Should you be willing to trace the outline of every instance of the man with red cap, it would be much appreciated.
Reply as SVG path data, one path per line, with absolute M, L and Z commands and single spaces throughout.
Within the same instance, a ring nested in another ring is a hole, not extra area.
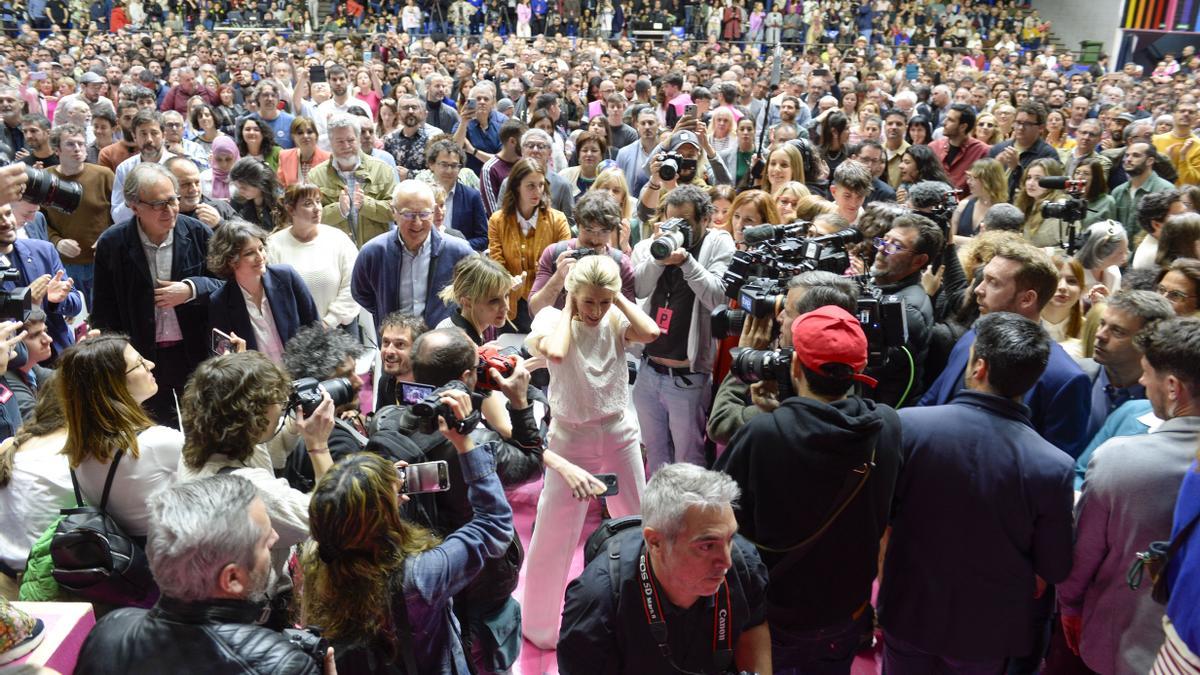
M 771 628 L 772 664 L 776 672 L 848 672 L 863 635 L 871 632 L 873 614 L 869 601 L 878 561 L 880 539 L 887 527 L 899 465 L 900 425 L 896 411 L 851 393 L 856 382 L 875 383 L 862 373 L 868 361 L 868 343 L 857 318 L 837 306 L 804 307 L 808 294 L 799 302 L 802 313 L 789 327 L 793 346 L 787 372 L 796 395 L 784 399 L 772 413 L 756 415 L 734 435 L 715 468 L 731 475 L 743 491 L 736 515 L 740 533 L 756 544 L 772 578 L 767 590 L 766 615 Z

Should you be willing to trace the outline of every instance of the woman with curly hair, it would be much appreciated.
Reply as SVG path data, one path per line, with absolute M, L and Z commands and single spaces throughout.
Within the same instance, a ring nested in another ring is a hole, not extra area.
M 180 480 L 188 480 L 213 475 L 227 469 L 253 483 L 258 489 L 279 538 L 273 552 L 281 563 L 290 547 L 306 540 L 309 535 L 308 496 L 276 478 L 271 456 L 263 445 L 282 431 L 285 413 L 295 412 L 295 429 L 301 437 L 317 477 L 323 476 L 333 465 L 328 438 L 333 426 L 334 404 L 328 393 L 322 392 L 321 404 L 307 416 L 298 405 L 295 411 L 284 410 L 291 391 L 291 379 L 283 369 L 258 352 L 242 352 L 217 356 L 201 363 L 189 380 L 181 401 L 181 418 L 184 437 Z
M 256 159 L 269 165 L 273 171 L 278 170 L 280 149 L 275 143 L 273 130 L 263 121 L 256 117 L 247 117 L 237 123 L 234 136 L 240 155 L 244 158 L 248 157 Z
M 209 322 L 211 327 L 229 334 L 236 334 L 245 340 L 248 349 L 262 351 L 275 363 L 282 363 L 284 346 L 302 328 L 321 320 L 321 316 L 303 280 L 290 265 L 267 265 L 266 249 L 267 232 L 252 224 L 238 219 L 223 224 L 210 240 L 207 263 L 210 271 L 227 282 L 211 294 L 209 301 Z
M 457 451 L 474 517 L 442 541 L 432 532 L 407 521 L 401 514 L 403 478 L 390 461 L 368 452 L 344 458 L 316 484 L 309 507 L 309 522 L 313 540 L 303 547 L 300 558 L 303 572 L 302 619 L 305 624 L 320 625 L 335 649 L 338 669 L 343 673 L 394 672 L 402 665 L 408 673 L 470 673 L 460 636 L 462 630 L 453 613 L 452 597 L 467 587 L 483 569 L 485 561 L 503 554 L 513 537 L 512 512 L 503 492 L 488 445 L 476 447 L 469 436 L 458 434 L 439 418 L 440 429 Z M 441 398 L 459 420 L 471 413 L 471 402 L 466 392 L 450 391 Z

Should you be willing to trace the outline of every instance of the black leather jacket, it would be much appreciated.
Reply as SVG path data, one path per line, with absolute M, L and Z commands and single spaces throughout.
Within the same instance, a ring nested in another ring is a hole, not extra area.
M 216 600 L 200 603 L 187 603 L 164 597 L 151 609 L 121 609 L 110 613 L 100 620 L 85 640 L 75 671 L 76 675 L 147 673 L 206 673 L 221 674 L 244 673 L 280 675 L 318 675 L 323 671 L 312 657 L 291 644 L 283 634 L 252 624 L 262 613 L 262 605 L 242 601 Z

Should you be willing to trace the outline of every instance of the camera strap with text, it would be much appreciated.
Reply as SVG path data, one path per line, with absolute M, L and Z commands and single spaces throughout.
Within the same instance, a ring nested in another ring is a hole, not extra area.
M 638 576 L 641 592 L 641 599 L 651 634 L 664 658 L 679 672 L 689 673 L 674 662 L 668 642 L 668 629 L 665 618 L 661 611 L 661 603 L 652 572 L 650 560 L 644 547 L 638 560 Z M 726 672 L 733 662 L 732 635 L 731 621 L 732 617 L 730 594 L 728 579 L 724 579 L 715 596 L 713 611 L 713 661 L 717 672 Z

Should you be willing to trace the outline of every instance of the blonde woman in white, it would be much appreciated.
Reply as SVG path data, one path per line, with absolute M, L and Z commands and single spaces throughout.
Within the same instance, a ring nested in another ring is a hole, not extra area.
M 569 567 L 586 516 L 589 496 L 603 492 L 604 486 L 587 474 L 616 473 L 619 492 L 606 501 L 612 517 L 638 514 L 645 480 L 636 415 L 630 412 L 625 350 L 626 343 L 651 343 L 660 333 L 654 321 L 620 293 L 621 281 L 618 265 L 610 256 L 592 255 L 572 262 L 565 283 L 567 294 L 564 310 L 547 307 L 537 313 L 525 344 L 535 356 L 545 356 L 551 376 L 549 398 L 554 416 L 548 433 L 548 448 L 588 473 L 567 478 L 557 472 L 546 472 L 533 536 L 526 560 L 526 578 L 532 580 L 521 603 L 523 630 L 526 638 L 541 649 L 555 649 Z

